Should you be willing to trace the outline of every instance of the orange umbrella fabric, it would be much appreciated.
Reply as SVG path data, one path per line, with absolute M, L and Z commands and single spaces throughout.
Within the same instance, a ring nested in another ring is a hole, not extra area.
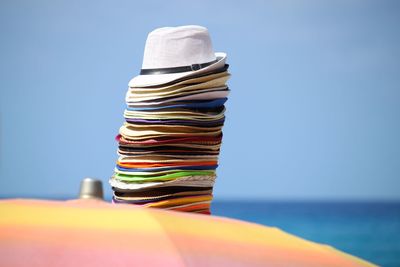
M 375 266 L 370 263 L 327 246 L 308 241 L 286 233 L 278 229 L 226 218 L 139 207 L 132 205 L 114 205 L 97 200 L 53 201 L 27 200 L 1 200 L 0 205 L 0 266 L 164 266 Z

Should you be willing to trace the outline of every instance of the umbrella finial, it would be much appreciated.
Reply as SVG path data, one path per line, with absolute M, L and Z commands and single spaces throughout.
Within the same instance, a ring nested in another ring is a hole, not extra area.
M 100 180 L 91 178 L 84 178 L 81 182 L 79 196 L 80 199 L 103 199 L 103 188 L 102 183 Z

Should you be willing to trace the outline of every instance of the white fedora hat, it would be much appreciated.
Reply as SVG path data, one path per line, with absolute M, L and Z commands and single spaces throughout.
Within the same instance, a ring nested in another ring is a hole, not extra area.
M 172 82 L 176 80 L 194 76 L 198 76 L 224 68 L 227 54 L 220 52 L 215 53 L 213 49 L 210 36 L 207 29 L 204 27 L 193 25 L 187 26 L 158 28 L 149 33 L 146 42 L 141 72 L 129 82 L 129 87 L 144 87 L 160 85 Z

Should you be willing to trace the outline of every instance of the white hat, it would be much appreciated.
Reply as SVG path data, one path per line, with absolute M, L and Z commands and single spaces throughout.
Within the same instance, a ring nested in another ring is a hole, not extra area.
M 146 42 L 144 53 L 142 68 L 140 74 L 132 79 L 129 83 L 129 87 L 143 87 L 159 85 L 169 83 L 182 78 L 201 75 L 210 72 L 223 68 L 226 60 L 226 54 L 221 52 L 214 53 L 208 30 L 204 27 L 192 25 L 187 26 L 158 28 L 149 33 Z

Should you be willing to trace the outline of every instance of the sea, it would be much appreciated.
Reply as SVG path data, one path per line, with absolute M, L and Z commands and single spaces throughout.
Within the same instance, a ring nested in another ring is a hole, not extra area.
M 340 250 L 359 257 L 381 266 L 400 266 L 400 202 L 331 202 L 325 201 L 321 202 L 313 201 L 213 201 L 212 210 L 213 215 L 228 217 L 252 222 L 268 226 L 275 226 L 287 232 L 311 241 L 330 245 Z

